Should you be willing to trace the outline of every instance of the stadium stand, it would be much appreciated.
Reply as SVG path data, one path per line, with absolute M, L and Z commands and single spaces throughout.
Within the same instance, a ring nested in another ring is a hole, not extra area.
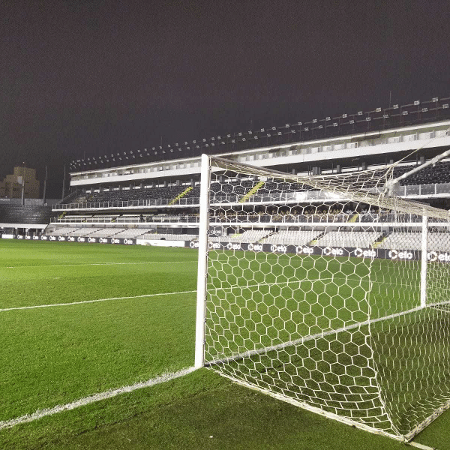
M 394 231 L 387 236 L 380 244 L 379 247 L 384 249 L 421 250 L 422 246 L 421 233 L 419 232 L 414 233 L 410 232 L 406 232 Z M 428 244 L 427 242 L 428 251 L 445 251 L 450 252 L 450 232 L 448 231 L 434 232 L 430 232 L 428 235 Z
M 211 242 L 220 242 L 224 241 L 229 242 L 252 243 L 255 243 L 259 241 L 269 234 L 269 232 L 265 230 L 247 230 L 240 234 L 236 234 L 228 236 L 221 236 L 211 237 Z
M 353 231 L 330 231 L 317 239 L 317 245 L 322 246 L 358 247 L 363 248 L 368 248 L 372 247 L 373 243 L 379 239 L 381 235 L 381 232 Z
M 26 206 L 11 204 L 4 204 L 0 203 L 0 223 L 31 224 L 44 224 L 49 223 L 52 215 L 52 206 Z
M 282 245 L 311 245 L 311 242 L 317 238 L 322 232 L 309 230 L 305 231 L 293 231 L 283 230 L 269 236 L 261 241 L 264 243 Z

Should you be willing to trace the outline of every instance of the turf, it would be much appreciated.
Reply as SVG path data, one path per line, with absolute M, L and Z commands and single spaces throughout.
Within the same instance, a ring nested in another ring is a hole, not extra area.
M 197 254 L 196 250 L 118 246 L 94 244 L 8 241 L 0 240 L 0 277 L 2 284 L 0 299 L 0 327 L 2 335 L 0 385 L 0 422 L 71 401 L 96 393 L 146 380 L 164 373 L 192 366 L 194 355 L 196 270 Z M 315 448 L 399 448 L 399 443 L 352 429 L 235 385 L 208 370 L 201 370 L 183 378 L 42 419 L 31 423 L 0 431 L 0 448 Z M 340 265 L 341 274 L 350 277 L 355 267 Z M 449 420 L 445 414 L 435 423 L 442 428 Z M 433 443 L 432 425 L 426 434 L 428 446 Z M 294 270 L 312 272 L 304 264 Z M 391 269 L 403 274 L 402 264 Z M 45 305 L 44 308 L 10 309 Z M 69 306 L 49 306 L 76 302 Z M 283 287 L 278 287 L 277 294 L 283 294 Z M 267 288 L 272 295 L 275 288 Z M 75 303 L 102 300 L 92 303 Z M 330 447 L 330 435 L 334 436 Z

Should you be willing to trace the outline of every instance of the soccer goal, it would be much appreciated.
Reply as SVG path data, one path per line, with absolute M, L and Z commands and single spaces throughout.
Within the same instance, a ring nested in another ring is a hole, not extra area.
M 301 176 L 203 155 L 202 163 L 196 353 L 196 367 L 208 367 L 233 380 L 304 408 L 375 433 L 384 434 L 399 440 L 410 440 L 450 405 L 450 223 L 447 211 L 397 198 L 390 186 L 395 166 L 343 174 Z

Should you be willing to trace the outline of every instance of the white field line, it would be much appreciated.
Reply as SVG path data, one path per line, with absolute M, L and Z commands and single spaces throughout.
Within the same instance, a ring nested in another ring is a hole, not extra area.
M 73 267 L 96 266 L 103 266 L 126 265 L 140 265 L 163 264 L 185 264 L 190 262 L 188 261 L 144 261 L 142 262 L 112 262 L 100 263 L 66 264 L 59 264 L 37 265 L 9 266 L 1 267 L 0 268 L 9 269 L 35 268 L 37 268 L 41 270 L 47 267 Z
M 162 293 L 152 294 L 146 294 L 135 296 L 117 297 L 97 299 L 74 302 L 52 304 L 36 305 L 17 307 L 13 307 L 0 309 L 0 313 L 17 310 L 22 310 L 44 308 L 79 305 L 93 303 L 112 301 L 121 300 L 125 300 L 141 298 L 148 298 L 160 296 L 180 294 L 188 294 L 197 293 L 196 289 L 191 291 L 182 291 Z M 279 283 L 261 283 L 253 285 L 236 286 L 232 286 L 224 288 L 216 288 L 211 290 L 216 292 L 231 291 L 238 289 L 258 288 L 263 286 L 267 287 L 294 284 L 300 284 L 304 282 L 311 282 L 308 280 L 290 280 Z M 399 284 L 395 283 L 383 282 L 378 282 L 349 277 L 335 277 L 331 278 L 323 278 L 319 280 L 314 280 L 320 282 L 333 280 L 337 279 L 351 281 L 358 281 L 368 283 L 393 284 Z
M 158 377 L 150 379 L 144 382 L 140 382 L 135 384 L 104 392 L 85 397 L 64 405 L 58 405 L 52 408 L 37 410 L 36 412 L 12 419 L 4 421 L 0 421 L 0 430 L 14 427 L 16 425 L 32 422 L 44 417 L 71 410 L 93 403 L 118 396 L 118 395 L 132 392 L 136 390 L 149 387 L 175 379 L 186 375 L 194 371 L 194 367 L 190 367 L 174 373 L 166 373 Z
M 354 323 L 340 328 L 323 330 L 324 331 L 311 335 L 307 335 L 295 340 L 282 343 L 276 345 L 234 354 L 228 357 L 219 359 L 215 359 L 205 362 L 205 366 L 210 367 L 208 366 L 219 364 L 226 364 L 239 359 L 242 359 L 256 355 L 286 348 L 286 347 L 299 345 L 309 341 L 340 333 L 359 328 L 379 322 L 403 316 L 425 309 L 426 307 L 419 306 L 409 310 L 374 319 L 370 319 L 366 321 Z M 426 306 L 435 306 L 434 304 Z
M 65 303 L 64 303 L 37 305 L 28 306 L 14 307 L 0 309 L 0 313 L 3 312 L 18 310 L 24 310 L 42 308 L 46 308 L 68 306 L 80 305 L 84 304 L 104 302 L 110 301 L 125 300 L 135 299 L 142 298 L 148 298 L 162 296 L 166 296 L 180 294 L 189 294 L 197 292 L 195 291 L 182 291 L 161 293 L 151 294 L 147 294 L 135 296 L 120 297 L 106 298 Z
M 61 303 L 25 306 L 4 308 L 0 309 L 0 313 L 4 312 L 20 310 L 26 310 L 42 308 L 46 308 L 78 305 L 121 300 L 128 300 L 140 298 L 150 298 L 152 297 L 181 294 L 188 294 L 197 293 L 196 289 L 191 291 L 182 291 L 150 294 L 146 294 L 135 296 L 115 297 L 89 300 L 74 302 Z M 292 280 L 280 283 L 270 283 L 241 286 L 233 286 L 225 288 L 217 288 L 213 291 L 231 291 L 235 289 L 252 288 L 257 288 L 263 286 L 287 285 L 293 283 L 301 283 L 308 280 Z

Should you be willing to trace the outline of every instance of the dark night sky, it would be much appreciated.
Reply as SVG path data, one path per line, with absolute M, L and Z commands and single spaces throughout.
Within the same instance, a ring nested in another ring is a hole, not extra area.
M 63 165 L 76 158 L 138 149 L 159 144 L 161 135 L 165 144 L 239 131 L 388 106 L 390 90 L 393 104 L 450 96 L 450 2 L 446 0 L 351 0 L 240 1 L 232 0 L 146 0 L 107 1 L 97 0 L 0 0 L 0 178 L 22 163 L 37 168 L 41 181 L 45 164 L 49 166 L 50 174 L 48 198 L 60 196 Z

